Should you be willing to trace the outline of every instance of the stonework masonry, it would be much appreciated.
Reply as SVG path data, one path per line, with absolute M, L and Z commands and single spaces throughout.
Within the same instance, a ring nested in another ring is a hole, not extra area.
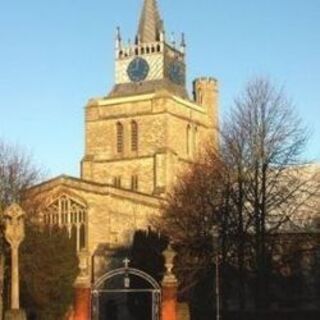
M 166 91 L 162 91 L 151 94 L 122 98 L 110 98 L 90 101 L 86 109 L 86 149 L 85 156 L 82 162 L 82 179 L 103 183 L 112 184 L 115 177 L 120 176 L 124 188 L 130 189 L 131 177 L 135 175 L 139 176 L 139 190 L 144 193 L 153 194 L 160 190 L 164 191 L 171 183 L 180 161 L 192 161 L 195 157 L 201 146 L 214 137 L 214 128 L 210 114 L 213 110 L 211 106 L 208 110 L 204 107 L 171 95 Z M 131 121 L 137 122 L 139 133 L 138 150 L 131 151 Z M 123 152 L 119 153 L 117 149 L 117 123 L 122 123 L 124 130 L 124 143 Z
M 133 44 L 124 45 L 118 28 L 116 41 L 115 76 L 115 85 L 109 94 L 104 97 L 90 99 L 85 109 L 85 149 L 81 164 L 81 173 L 79 178 L 61 176 L 31 188 L 26 196 L 40 204 L 37 210 L 42 223 L 56 224 L 67 228 L 69 232 L 77 236 L 77 250 L 88 253 L 85 279 L 93 279 L 105 269 L 108 264 L 106 252 L 124 246 L 129 245 L 135 230 L 148 228 L 153 217 L 159 215 L 167 194 L 188 165 L 194 161 L 208 143 L 215 143 L 218 148 L 218 82 L 212 78 L 200 78 L 194 81 L 192 100 L 186 90 L 185 40 L 183 36 L 180 45 L 168 41 L 155 6 L 150 7 L 145 4 L 146 12 L 143 11 L 136 40 Z M 128 70 L 129 63 L 133 63 L 132 74 Z M 147 65 L 149 69 L 139 70 Z

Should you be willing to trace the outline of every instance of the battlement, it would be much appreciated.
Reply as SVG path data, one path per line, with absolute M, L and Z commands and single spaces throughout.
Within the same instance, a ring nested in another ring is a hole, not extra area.
M 196 84 L 202 84 L 206 83 L 211 84 L 218 85 L 218 80 L 216 78 L 210 77 L 201 77 L 194 79 L 193 83 L 194 87 Z
M 164 52 L 166 48 L 170 50 L 182 58 L 184 58 L 183 57 L 185 53 L 184 47 L 182 47 L 178 48 L 173 45 L 175 44 L 169 44 L 162 40 L 159 41 L 151 43 L 145 43 L 131 44 L 129 43 L 125 46 L 116 46 L 116 59 L 125 59 L 136 56 L 141 56 L 145 55 L 154 54 L 164 53 Z
M 149 54 L 158 53 L 163 53 L 164 49 L 164 43 L 159 41 L 160 42 L 149 43 L 145 43 L 135 44 L 133 45 L 129 44 L 125 47 L 117 49 L 116 56 L 117 59 L 125 59 L 134 56 L 141 56 Z

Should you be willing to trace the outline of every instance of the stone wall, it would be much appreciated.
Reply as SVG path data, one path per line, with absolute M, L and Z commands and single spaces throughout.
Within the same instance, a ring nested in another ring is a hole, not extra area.
M 212 115 L 208 115 L 207 107 L 197 105 L 192 102 L 172 95 L 163 90 L 153 94 L 148 94 L 128 97 L 99 99 L 90 101 L 86 109 L 86 151 L 82 164 L 82 179 L 102 183 L 114 184 L 115 177 L 121 177 L 121 187 L 130 189 L 132 176 L 138 176 L 139 182 L 138 190 L 145 193 L 156 194 L 167 191 L 175 177 L 179 159 L 186 161 L 193 161 L 201 147 L 206 141 L 213 139 L 214 133 Z M 131 151 L 131 124 L 133 120 L 138 124 L 138 151 Z M 124 145 L 123 152 L 117 152 L 117 123 L 122 123 L 124 130 Z

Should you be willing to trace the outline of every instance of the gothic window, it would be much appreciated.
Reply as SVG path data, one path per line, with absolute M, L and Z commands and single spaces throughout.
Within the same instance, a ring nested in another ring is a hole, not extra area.
M 131 177 L 131 188 L 133 191 L 137 191 L 138 189 L 138 177 L 139 176 L 135 175 Z
M 43 223 L 47 225 L 57 225 L 62 228 L 67 228 L 70 236 L 75 241 L 77 250 L 84 249 L 86 246 L 87 215 L 87 209 L 85 206 L 71 198 L 63 195 L 47 207 L 43 212 Z
M 138 125 L 136 121 L 132 121 L 131 124 L 131 150 L 134 151 L 138 151 Z
M 123 126 L 119 121 L 116 126 L 117 134 L 117 151 L 118 153 L 122 153 L 123 152 L 124 142 L 124 130 Z

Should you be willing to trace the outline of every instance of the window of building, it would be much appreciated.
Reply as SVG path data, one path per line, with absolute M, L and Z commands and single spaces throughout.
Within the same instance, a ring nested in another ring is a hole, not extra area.
M 114 178 L 114 186 L 118 188 L 121 188 L 121 178 L 122 177 L 118 176 Z
M 131 177 L 131 189 L 135 191 L 139 190 L 138 189 L 138 177 L 139 176 L 135 175 Z
M 134 151 L 138 151 L 138 125 L 136 121 L 132 121 L 131 124 L 131 150 Z
M 47 225 L 56 225 L 62 228 L 66 228 L 69 232 L 69 236 L 74 239 L 76 246 L 77 252 L 86 247 L 87 213 L 87 209 L 84 205 L 69 197 L 64 194 L 52 203 L 42 212 L 43 216 L 43 223 Z
M 124 131 L 123 126 L 119 121 L 116 126 L 117 132 L 117 151 L 118 153 L 122 153 L 123 152 L 124 144 Z

